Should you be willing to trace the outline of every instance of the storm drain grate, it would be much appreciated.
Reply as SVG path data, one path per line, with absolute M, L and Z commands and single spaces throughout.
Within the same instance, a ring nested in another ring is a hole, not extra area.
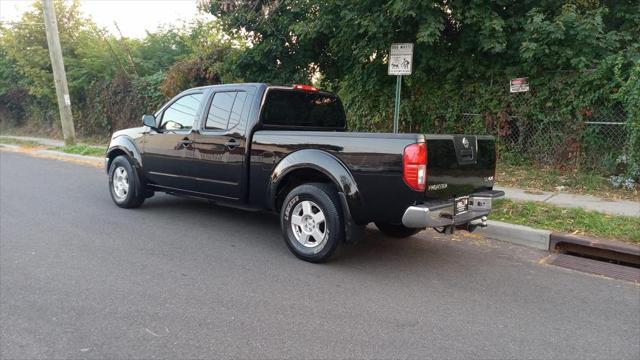
M 640 268 L 622 265 L 590 259 L 590 258 L 581 257 L 565 254 L 552 254 L 546 262 L 548 264 L 594 274 L 631 282 L 640 283 Z

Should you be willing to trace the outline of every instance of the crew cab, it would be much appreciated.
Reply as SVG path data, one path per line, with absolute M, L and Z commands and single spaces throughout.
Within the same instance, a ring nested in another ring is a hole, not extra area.
M 407 237 L 429 227 L 448 234 L 460 228 L 472 231 L 476 226 L 486 226 L 486 217 L 491 211 L 492 199 L 505 194 L 493 189 L 496 160 L 495 142 L 492 136 L 377 133 L 348 132 L 344 108 L 338 96 L 307 85 L 277 86 L 260 83 L 210 85 L 186 90 L 169 101 L 154 114 L 143 115 L 143 126 L 118 131 L 113 134 L 105 159 L 111 197 L 120 208 L 136 208 L 156 192 L 197 197 L 232 206 L 279 213 L 285 243 L 293 254 L 306 261 L 319 262 L 329 259 L 341 242 L 352 242 L 363 236 L 365 226 L 372 221 L 385 234 L 395 237 Z

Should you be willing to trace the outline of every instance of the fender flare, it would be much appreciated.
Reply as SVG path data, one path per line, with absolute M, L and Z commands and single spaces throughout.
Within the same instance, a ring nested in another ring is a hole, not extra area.
M 273 209 L 276 209 L 277 190 L 281 183 L 291 172 L 301 169 L 312 169 L 320 172 L 327 176 L 337 188 L 342 201 L 343 212 L 347 218 L 352 218 L 357 221 L 362 213 L 362 197 L 355 180 L 346 166 L 339 159 L 328 152 L 316 149 L 303 149 L 289 154 L 278 163 L 272 172 L 270 179 L 270 186 L 268 190 L 269 201 Z
M 107 161 L 106 162 L 106 170 L 108 173 L 110 164 L 114 157 L 113 153 L 117 151 L 122 151 L 132 160 L 133 164 L 138 170 L 142 170 L 142 158 L 141 153 L 134 141 L 130 137 L 122 135 L 124 136 L 119 136 L 111 140 L 110 146 L 106 154 Z

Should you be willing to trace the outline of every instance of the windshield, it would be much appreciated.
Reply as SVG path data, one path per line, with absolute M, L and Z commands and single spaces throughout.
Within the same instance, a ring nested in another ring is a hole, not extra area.
M 325 128 L 344 129 L 346 126 L 346 120 L 343 107 L 338 97 L 331 94 L 272 88 L 268 92 L 266 98 L 262 118 L 263 125 L 295 127 Z

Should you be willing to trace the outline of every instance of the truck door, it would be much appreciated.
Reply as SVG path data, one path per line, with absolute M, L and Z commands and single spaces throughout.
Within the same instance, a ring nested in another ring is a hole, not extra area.
M 195 159 L 198 164 L 196 168 L 196 175 L 198 183 L 198 191 L 210 195 L 224 199 L 237 200 L 241 197 L 244 178 L 246 149 L 247 145 L 245 136 L 246 120 L 251 107 L 252 91 L 247 89 L 238 89 L 226 88 L 216 91 L 213 95 L 209 105 L 205 110 L 205 115 L 194 143 Z
M 153 184 L 165 188 L 192 191 L 197 191 L 197 185 L 193 172 L 193 156 L 194 152 L 193 143 L 195 136 L 193 129 L 194 122 L 201 112 L 201 102 L 204 95 L 200 92 L 194 92 L 182 96 L 176 99 L 159 114 L 159 127 L 157 131 L 151 130 L 144 135 L 143 167 L 146 179 Z

